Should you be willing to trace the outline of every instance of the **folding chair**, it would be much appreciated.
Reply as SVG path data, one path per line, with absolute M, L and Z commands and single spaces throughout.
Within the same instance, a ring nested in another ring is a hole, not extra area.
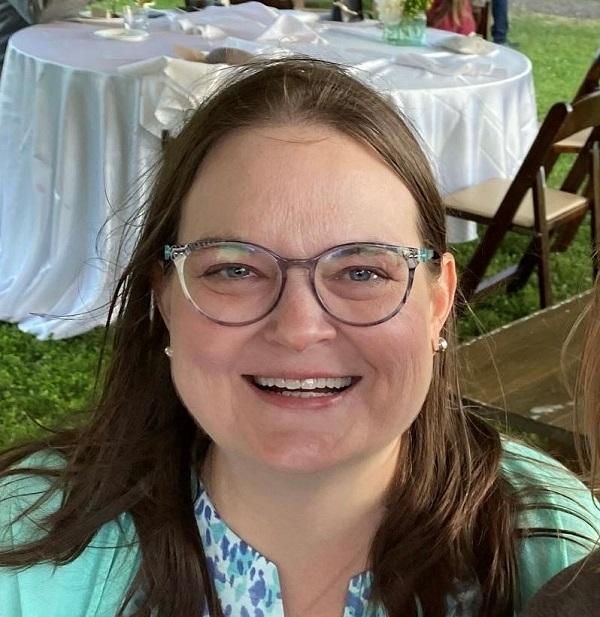
M 573 102 L 575 102 L 579 99 L 600 89 L 600 50 L 599 50 L 574 97 Z M 556 154 L 567 153 L 578 153 L 584 145 L 590 133 L 590 129 L 586 129 L 553 145 L 553 149 Z
M 591 235 L 594 248 L 600 236 L 600 91 L 580 99 L 572 105 L 563 102 L 555 104 L 548 113 L 525 159 L 513 180 L 493 178 L 474 186 L 454 193 L 445 199 L 448 214 L 487 225 L 487 229 L 461 277 L 459 286 L 467 301 L 510 282 L 509 292 L 520 288 L 535 268 L 538 276 L 540 304 L 542 308 L 552 304 L 549 257 L 551 237 L 561 228 L 591 209 L 592 213 Z M 586 128 L 593 129 L 559 191 L 545 187 L 545 177 L 552 170 L 548 162 L 553 156 L 552 145 Z M 533 238 L 519 263 L 493 276 L 484 277 L 494 256 L 509 230 L 529 235 Z M 588 195 L 578 195 L 577 190 L 588 176 Z M 598 265 L 593 261 L 594 273 Z
M 491 5 L 491 0 L 472 0 L 472 11 L 476 26 L 475 33 L 487 40 L 489 40 Z
M 552 149 L 553 153 L 548 163 L 552 167 L 561 154 L 578 154 L 582 149 L 592 130 L 588 128 L 581 131 L 553 145 Z M 600 89 L 600 49 L 596 55 L 577 91 L 573 99 L 573 103 L 582 97 L 592 93 Z M 569 225 L 564 227 L 554 240 L 552 250 L 556 252 L 561 252 L 566 250 L 576 235 L 584 216 L 582 215 L 578 219 L 574 219 Z

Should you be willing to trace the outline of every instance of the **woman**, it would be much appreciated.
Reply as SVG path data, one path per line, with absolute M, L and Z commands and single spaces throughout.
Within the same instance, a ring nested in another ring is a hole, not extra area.
M 496 431 L 460 406 L 452 360 L 452 306 L 456 283 L 454 262 L 446 247 L 442 203 L 422 148 L 389 102 L 332 64 L 288 59 L 248 65 L 200 108 L 167 147 L 133 255 L 113 302 L 119 305 L 106 380 L 90 424 L 8 452 L 1 458 L 4 548 L 0 554 L 0 606 L 9 606 L 10 617 L 149 615 L 171 616 L 272 615 L 328 617 L 343 615 L 509 616 L 552 575 L 589 552 L 599 517 L 585 488 L 548 458 L 517 444 L 502 441 Z M 551 478 L 557 492 L 541 490 Z
M 600 604 L 600 551 L 596 551 L 587 558 L 563 571 L 542 588 L 525 612 L 523 617 L 591 617 L 597 615 Z M 598 466 L 600 462 L 600 356 L 597 349 L 600 344 L 600 278 L 596 279 L 593 298 L 587 309 L 587 322 L 583 355 L 579 381 L 581 395 L 583 399 L 583 419 L 589 447 L 582 457 L 582 465 L 588 467 L 586 459 L 591 462 L 591 476 L 593 485 L 598 485 Z
M 427 22 L 430 27 L 466 35 L 472 34 L 476 31 L 476 27 L 471 4 L 471 0 L 433 0 L 432 5 L 427 13 Z

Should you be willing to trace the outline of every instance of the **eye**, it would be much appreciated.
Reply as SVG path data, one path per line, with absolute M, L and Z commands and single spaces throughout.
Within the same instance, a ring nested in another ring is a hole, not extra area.
M 346 268 L 339 273 L 338 278 L 344 279 L 348 279 L 354 282 L 376 282 L 380 280 L 388 278 L 384 272 L 365 267 L 353 267 L 349 268 Z
M 257 275 L 251 268 L 243 264 L 221 264 L 212 266 L 205 271 L 204 276 L 216 278 L 220 278 L 234 280 L 246 279 Z

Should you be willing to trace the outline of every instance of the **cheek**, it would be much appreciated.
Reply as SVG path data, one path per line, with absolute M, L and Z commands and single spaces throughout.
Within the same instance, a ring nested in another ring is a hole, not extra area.
M 368 360 L 375 374 L 375 378 L 372 382 L 373 388 L 370 394 L 376 402 L 373 409 L 382 424 L 399 424 L 402 429 L 406 429 L 419 412 L 427 394 L 432 376 L 433 357 L 429 335 L 429 326 L 426 318 L 419 311 L 413 311 L 407 306 L 404 311 L 388 324 L 384 331 L 377 334 L 378 341 L 366 341 L 369 352 Z
M 173 350 L 171 361 L 171 372 L 174 385 L 184 405 L 199 422 L 204 425 L 204 415 L 217 407 L 223 409 L 230 405 L 235 388 L 232 378 L 235 374 L 235 365 L 243 345 L 241 333 L 233 328 L 225 328 L 204 318 L 183 298 L 173 302 L 170 323 L 170 344 Z

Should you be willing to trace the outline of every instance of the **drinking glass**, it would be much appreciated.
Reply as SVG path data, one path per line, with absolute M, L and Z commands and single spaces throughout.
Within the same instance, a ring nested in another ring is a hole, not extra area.
M 148 31 L 149 22 L 148 21 L 148 9 L 142 6 L 136 4 L 124 5 L 122 10 L 123 20 L 123 24 L 126 30 L 139 30 Z

